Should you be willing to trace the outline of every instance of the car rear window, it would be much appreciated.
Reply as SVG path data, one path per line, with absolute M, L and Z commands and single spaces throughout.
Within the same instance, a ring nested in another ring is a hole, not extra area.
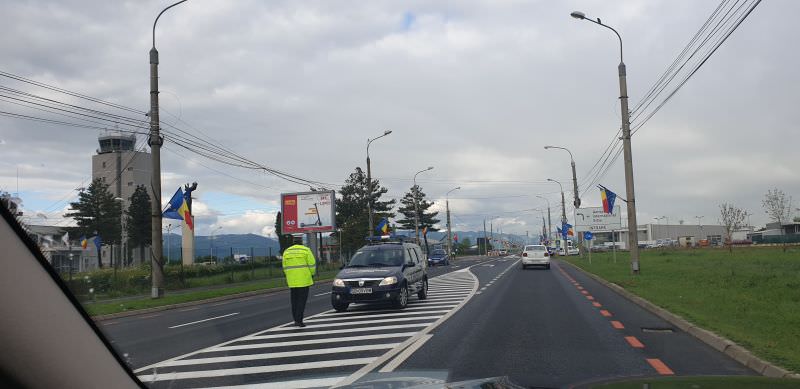
M 525 251 L 545 251 L 545 247 L 541 245 L 530 245 L 532 246 L 527 246 L 525 247 Z

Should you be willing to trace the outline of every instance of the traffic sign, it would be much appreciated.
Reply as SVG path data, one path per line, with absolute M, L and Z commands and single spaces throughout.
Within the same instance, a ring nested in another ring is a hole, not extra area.
M 596 232 L 601 231 L 613 231 L 621 229 L 621 215 L 620 208 L 618 205 L 613 208 L 613 213 L 609 214 L 604 212 L 602 207 L 595 207 L 579 208 L 575 213 L 575 227 L 577 232 L 592 231 Z
M 593 239 L 593 233 L 590 231 L 585 231 L 584 234 L 584 239 L 590 241 Z

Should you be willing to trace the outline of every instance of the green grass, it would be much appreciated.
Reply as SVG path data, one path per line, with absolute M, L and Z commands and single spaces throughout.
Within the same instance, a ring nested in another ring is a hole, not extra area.
M 83 306 L 91 316 L 105 315 L 133 310 L 137 310 L 175 304 L 209 299 L 224 296 L 246 292 L 276 288 L 286 286 L 285 277 L 268 279 L 258 283 L 236 286 L 170 295 L 168 292 L 162 299 L 157 299 L 145 298 L 114 303 L 98 303 Z M 322 281 L 331 279 L 336 275 L 337 271 L 325 271 L 319 273 L 319 277 L 316 281 Z
M 793 247 L 784 253 L 780 247 L 736 247 L 731 255 L 726 249 L 678 249 L 641 251 L 641 274 L 635 277 L 630 274 L 629 256 L 625 253 L 617 253 L 617 263 L 612 262 L 612 253 L 593 253 L 593 263 L 574 257 L 568 261 L 600 276 L 704 328 L 731 339 L 764 359 L 795 372 L 800 371 L 800 249 Z
M 794 379 L 782 379 L 762 377 L 737 377 L 730 376 L 726 377 L 674 377 L 660 378 L 640 379 L 618 383 L 613 383 L 602 385 L 593 386 L 594 388 L 613 389 L 642 389 L 646 383 L 650 389 L 729 389 L 772 388 L 779 389 L 800 388 L 800 380 Z

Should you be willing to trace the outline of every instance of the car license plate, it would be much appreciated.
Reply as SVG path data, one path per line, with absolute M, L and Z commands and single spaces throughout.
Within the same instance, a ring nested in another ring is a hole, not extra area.
M 372 288 L 351 288 L 350 292 L 352 293 L 350 294 L 367 294 L 372 293 Z

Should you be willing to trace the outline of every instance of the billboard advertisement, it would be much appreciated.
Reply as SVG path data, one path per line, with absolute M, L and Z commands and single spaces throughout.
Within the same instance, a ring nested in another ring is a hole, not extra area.
M 318 192 L 289 193 L 281 195 L 282 230 L 283 234 L 292 234 L 314 232 L 330 232 L 335 230 L 335 191 L 330 191 Z
M 575 213 L 575 228 L 577 232 L 592 231 L 606 231 L 621 230 L 621 217 L 620 206 L 616 205 L 613 210 L 612 214 L 605 213 L 602 207 L 595 207 L 579 208 Z

